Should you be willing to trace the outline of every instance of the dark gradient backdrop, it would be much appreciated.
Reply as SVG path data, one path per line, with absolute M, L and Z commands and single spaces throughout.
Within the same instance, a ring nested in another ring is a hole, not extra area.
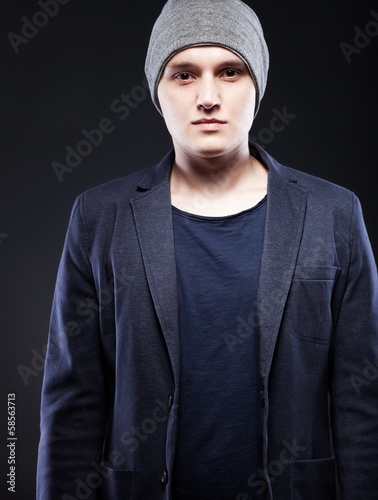
M 85 189 L 155 163 L 165 154 L 171 143 L 163 121 L 143 87 L 145 54 L 151 28 L 164 2 L 63 0 L 58 4 L 52 0 L 3 0 L 0 17 L 1 85 L 0 280 L 1 378 L 0 414 L 2 455 L 0 499 L 34 499 L 35 471 L 39 433 L 39 411 L 43 366 L 43 353 L 47 338 L 50 309 L 57 268 L 71 207 L 75 197 Z M 378 2 L 323 0 L 315 4 L 301 1 L 279 2 L 257 0 L 248 2 L 261 18 L 271 55 L 271 67 L 267 90 L 251 134 L 282 162 L 350 188 L 360 197 L 374 250 L 378 255 L 378 237 L 376 227 L 376 190 L 377 108 Z M 16 393 L 17 446 L 16 495 L 7 491 L 7 393 Z M 52 166 L 65 167 L 68 146 L 74 149 L 85 138 L 83 132 L 99 128 L 99 123 L 107 133 L 91 137 L 98 144 L 90 151 L 80 144 L 83 159 L 70 157 L 72 166 L 57 175 Z

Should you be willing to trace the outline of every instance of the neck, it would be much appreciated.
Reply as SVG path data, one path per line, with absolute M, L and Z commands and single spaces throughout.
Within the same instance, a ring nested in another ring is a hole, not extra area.
M 228 215 L 249 208 L 262 199 L 267 190 L 267 172 L 264 166 L 251 155 L 248 146 L 244 149 L 226 156 L 209 158 L 194 158 L 176 151 L 175 162 L 172 169 L 171 180 L 171 189 L 172 203 L 179 208 L 194 213 L 205 215 Z
M 175 161 L 172 171 L 172 181 L 178 183 L 184 187 L 184 185 L 194 188 L 219 183 L 219 179 L 222 178 L 222 185 L 224 189 L 232 188 L 239 177 L 244 177 L 253 166 L 253 158 L 250 154 L 248 146 L 228 154 L 212 157 L 195 157 L 179 149 L 175 149 Z

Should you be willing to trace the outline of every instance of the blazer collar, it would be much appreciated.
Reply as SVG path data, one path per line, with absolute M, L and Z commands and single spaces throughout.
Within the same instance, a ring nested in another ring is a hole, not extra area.
M 146 191 L 163 182 L 169 181 L 170 173 L 175 157 L 174 149 L 172 147 L 168 152 L 153 168 L 149 170 L 147 174 L 138 184 L 138 190 L 142 191 Z M 293 170 L 288 169 L 279 163 L 260 146 L 257 144 L 250 142 L 249 145 L 251 154 L 265 165 L 271 177 L 280 178 L 284 181 L 296 183 L 297 179 Z
M 160 184 L 165 182 L 169 182 L 170 174 L 171 170 L 175 157 L 174 149 L 172 148 L 162 159 L 160 162 L 155 165 L 152 169 L 148 169 L 148 173 L 139 183 L 137 187 L 138 191 L 147 191 Z

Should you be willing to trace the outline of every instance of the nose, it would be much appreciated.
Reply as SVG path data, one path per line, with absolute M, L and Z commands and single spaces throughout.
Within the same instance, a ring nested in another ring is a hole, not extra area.
M 219 90 L 215 81 L 214 77 L 202 77 L 198 90 L 197 101 L 197 106 L 202 109 L 209 110 L 220 106 L 220 99 Z

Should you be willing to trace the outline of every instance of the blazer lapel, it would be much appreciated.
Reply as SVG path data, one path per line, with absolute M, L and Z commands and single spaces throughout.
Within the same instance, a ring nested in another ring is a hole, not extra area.
M 179 377 L 179 346 L 178 305 L 174 246 L 169 179 L 170 168 L 173 160 L 172 154 L 170 152 L 154 170 L 152 176 L 148 176 L 139 187 L 140 194 L 131 200 L 135 223 L 151 294 L 170 356 L 175 381 L 178 385 Z
M 263 161 L 269 168 L 268 197 L 267 215 L 259 285 L 257 300 L 257 319 L 259 327 L 259 349 L 261 377 L 266 378 L 269 373 L 285 304 L 290 287 L 302 236 L 307 196 L 307 191 L 297 186 L 295 177 L 290 170 L 278 164 L 263 150 L 257 149 Z

